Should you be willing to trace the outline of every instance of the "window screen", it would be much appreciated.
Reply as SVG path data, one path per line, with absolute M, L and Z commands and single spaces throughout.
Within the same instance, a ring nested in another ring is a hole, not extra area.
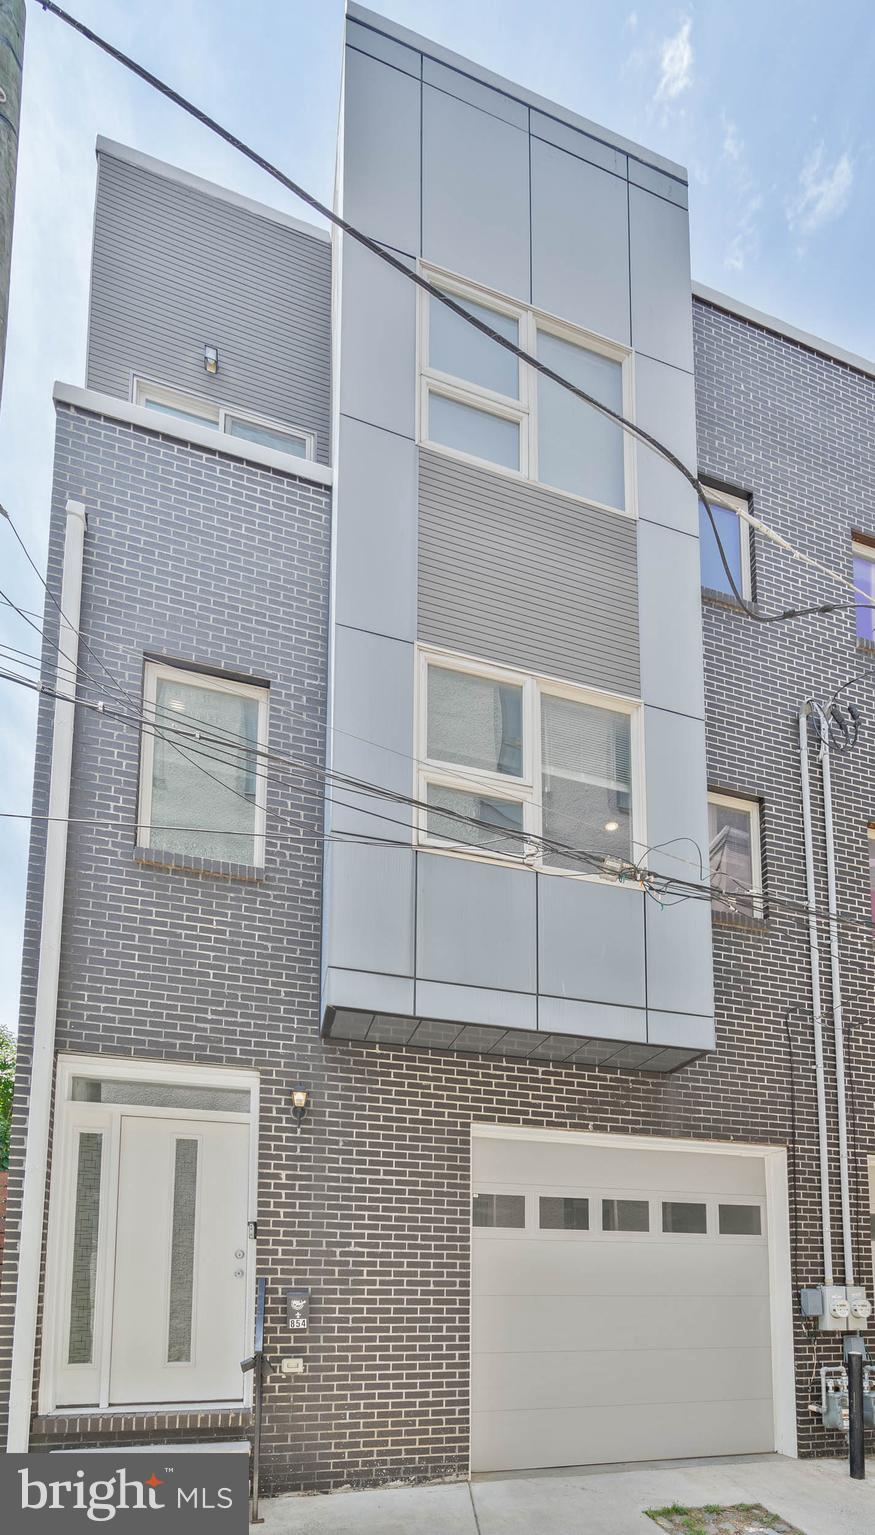
M 483 677 L 438 666 L 428 668 L 428 701 L 427 754 L 430 759 L 518 778 L 523 772 L 522 713 L 522 687 L 512 684 L 505 684 Z

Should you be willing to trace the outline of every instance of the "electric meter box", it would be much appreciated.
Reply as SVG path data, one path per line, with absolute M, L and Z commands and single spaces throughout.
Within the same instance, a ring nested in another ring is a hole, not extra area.
M 864 1331 L 868 1326 L 872 1309 L 863 1287 L 838 1285 L 806 1286 L 800 1293 L 800 1302 L 803 1315 L 817 1320 L 819 1330 L 847 1333 Z

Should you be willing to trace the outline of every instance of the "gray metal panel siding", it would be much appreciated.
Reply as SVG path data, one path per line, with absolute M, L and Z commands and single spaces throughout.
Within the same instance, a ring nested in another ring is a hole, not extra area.
M 102 153 L 99 164 L 91 286 L 87 381 L 89 387 L 128 399 L 132 372 L 316 433 L 318 460 L 328 462 L 331 247 L 325 242 Z M 211 378 L 203 368 L 204 343 L 219 347 L 219 374 Z
M 435 452 L 420 452 L 419 639 L 578 683 L 631 694 L 639 692 L 636 550 L 635 521 L 593 509 L 530 483 L 519 483 Z

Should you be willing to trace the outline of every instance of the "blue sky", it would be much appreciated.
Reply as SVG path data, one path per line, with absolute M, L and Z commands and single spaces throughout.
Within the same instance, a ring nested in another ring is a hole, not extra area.
M 863 355 L 875 356 L 875 313 L 870 301 L 875 209 L 871 99 L 875 37 L 866 0 L 733 0 L 684 5 L 585 0 L 383 0 L 386 15 L 689 167 L 693 276 Z M 309 214 L 272 182 L 29 0 L 9 341 L 0 423 L 0 494 L 40 564 L 44 560 L 53 445 L 52 381 L 83 382 L 96 135 L 105 135 L 308 218 Z M 172 0 L 67 0 L 71 9 L 329 202 L 332 183 L 342 25 L 341 0 Z M 28 827 L 26 822 L 0 821 L 0 1021 L 15 1024 Z M 0 681 L 0 732 L 4 761 L 0 811 L 29 810 L 35 709 L 25 689 Z M 42 609 L 42 591 L 0 524 L 2 583 L 25 608 Z M 31 651 L 38 637 L 8 610 L 0 609 L 0 641 Z

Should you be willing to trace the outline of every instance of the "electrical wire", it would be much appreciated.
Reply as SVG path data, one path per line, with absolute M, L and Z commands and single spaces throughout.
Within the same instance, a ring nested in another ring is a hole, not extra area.
M 704 506 L 711 525 L 723 569 L 736 602 L 752 621 L 765 624 L 789 621 L 808 616 L 823 615 L 850 608 L 875 608 L 873 603 L 822 603 L 803 608 L 788 608 L 775 613 L 764 613 L 741 593 L 724 548 L 706 487 L 672 450 L 646 430 L 583 389 L 483 321 L 435 283 L 334 211 L 238 137 L 153 73 L 50 0 L 38 0 L 43 9 L 60 20 L 244 156 L 333 225 L 475 329 L 528 366 L 613 422 L 650 448 L 677 470 L 694 490 Z M 784 541 L 786 548 L 801 560 L 812 560 Z M 846 578 L 829 572 L 844 584 Z

